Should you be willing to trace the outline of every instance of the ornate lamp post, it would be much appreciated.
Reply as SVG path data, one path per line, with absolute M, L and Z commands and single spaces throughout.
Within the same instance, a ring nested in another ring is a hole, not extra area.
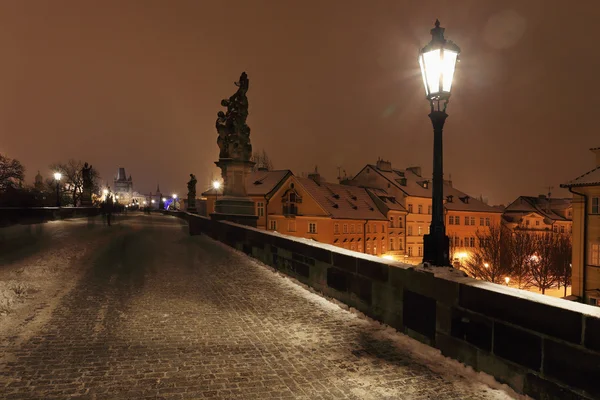
M 460 50 L 458 46 L 444 38 L 444 28 L 440 28 L 440 23 L 436 19 L 435 28 L 431 30 L 432 39 L 424 48 L 420 50 L 418 59 L 422 74 L 427 98 L 430 103 L 430 112 L 429 116 L 432 122 L 434 131 L 433 178 L 432 209 L 432 220 L 430 228 L 430 233 L 424 236 L 424 254 L 423 261 L 438 266 L 450 266 L 449 253 L 449 241 L 445 231 L 443 204 L 443 156 L 442 135 L 444 123 L 447 117 L 446 108 L 449 100 L 456 64 Z
M 62 177 L 62 174 L 59 172 L 55 172 L 54 174 L 54 178 L 56 182 L 56 192 L 57 198 L 56 203 L 57 207 L 60 207 L 61 206 L 60 199 L 60 190 L 59 183 Z

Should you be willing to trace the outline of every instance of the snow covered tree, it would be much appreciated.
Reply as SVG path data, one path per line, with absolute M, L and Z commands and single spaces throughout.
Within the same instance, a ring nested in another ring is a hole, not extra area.
M 502 256 L 502 252 L 507 248 L 508 233 L 505 228 L 500 225 L 491 225 L 488 230 L 477 230 L 476 235 L 476 239 L 479 245 L 473 249 L 470 256 L 465 263 L 465 269 L 467 273 L 476 278 L 495 283 L 502 283 L 505 277 L 510 275 L 511 267 L 509 263 L 506 263 Z
M 555 285 L 557 281 L 556 270 L 555 266 L 556 258 L 555 259 L 557 237 L 551 233 L 535 234 L 534 245 L 534 253 L 530 258 L 528 262 L 533 285 L 541 290 L 542 294 L 545 294 L 545 291 Z
M 254 172 L 260 169 L 265 169 L 269 171 L 273 170 L 273 164 L 265 150 L 258 152 L 254 152 L 250 160 L 256 163 L 253 168 Z
M 535 251 L 535 234 L 522 230 L 516 229 L 511 235 L 508 244 L 508 257 L 511 263 L 511 278 L 513 282 L 516 282 L 519 289 L 524 289 L 530 287 L 532 283 L 532 277 L 530 271 L 530 259 Z
M 566 234 L 561 234 L 556 237 L 554 253 L 554 271 L 558 284 L 564 286 L 564 296 L 567 296 L 567 287 L 571 285 L 572 271 L 572 245 L 571 236 Z
M 12 159 L 1 154 L 0 155 L 0 192 L 6 191 L 9 187 L 16 188 L 21 186 L 24 179 L 24 175 L 25 169 L 21 163 L 17 159 Z

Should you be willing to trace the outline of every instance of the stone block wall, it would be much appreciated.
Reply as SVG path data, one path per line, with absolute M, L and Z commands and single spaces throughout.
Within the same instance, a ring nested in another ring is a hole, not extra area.
M 519 392 L 537 399 L 600 399 L 600 308 L 570 302 L 472 279 L 450 268 L 422 268 L 385 260 L 302 239 L 288 237 L 230 223 L 214 221 L 201 216 L 178 213 L 189 222 L 190 235 L 205 234 L 243 252 L 312 287 L 325 295 L 336 299 L 422 342 L 439 349 L 443 354 L 487 373 Z

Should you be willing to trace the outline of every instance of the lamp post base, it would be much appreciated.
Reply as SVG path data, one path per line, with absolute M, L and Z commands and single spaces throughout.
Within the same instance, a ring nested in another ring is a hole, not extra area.
M 432 233 L 424 235 L 424 253 L 423 262 L 426 262 L 434 266 L 451 266 L 449 255 L 449 240 L 448 236 L 442 233 Z

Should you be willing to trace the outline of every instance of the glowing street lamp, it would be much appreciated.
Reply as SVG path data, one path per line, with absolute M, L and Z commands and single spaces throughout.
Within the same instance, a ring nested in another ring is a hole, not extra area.
M 221 186 L 221 182 L 216 180 L 212 182 L 212 185 L 215 191 L 215 210 L 216 208 L 216 202 L 218 199 L 218 191 Z
M 176 210 L 176 201 L 178 196 L 176 195 L 178 194 L 174 194 L 172 195 L 173 201 L 173 209 Z
M 424 254 L 423 261 L 438 266 L 450 266 L 449 253 L 449 239 L 445 233 L 443 202 L 443 156 L 442 135 L 444 123 L 447 117 L 446 109 L 450 96 L 456 64 L 460 50 L 458 46 L 444 38 L 444 28 L 440 28 L 440 23 L 436 19 L 435 28 L 431 30 L 432 39 L 419 53 L 418 60 L 421 70 L 427 99 L 430 104 L 430 119 L 433 125 L 434 134 L 433 170 L 432 219 L 430 227 L 430 233 L 424 236 Z
M 504 279 L 507 286 L 509 285 L 510 279 L 509 277 L 505 277 Z
M 489 268 L 489 263 L 485 263 L 483 264 L 486 269 Z
M 151 199 L 151 204 L 154 204 L 155 202 L 155 200 L 153 199 Z
M 60 192 L 59 183 L 62 177 L 62 174 L 59 172 L 55 172 L 54 175 L 54 179 L 56 182 L 56 192 L 57 200 L 56 204 L 58 208 L 59 207 L 61 206 L 60 201 Z

